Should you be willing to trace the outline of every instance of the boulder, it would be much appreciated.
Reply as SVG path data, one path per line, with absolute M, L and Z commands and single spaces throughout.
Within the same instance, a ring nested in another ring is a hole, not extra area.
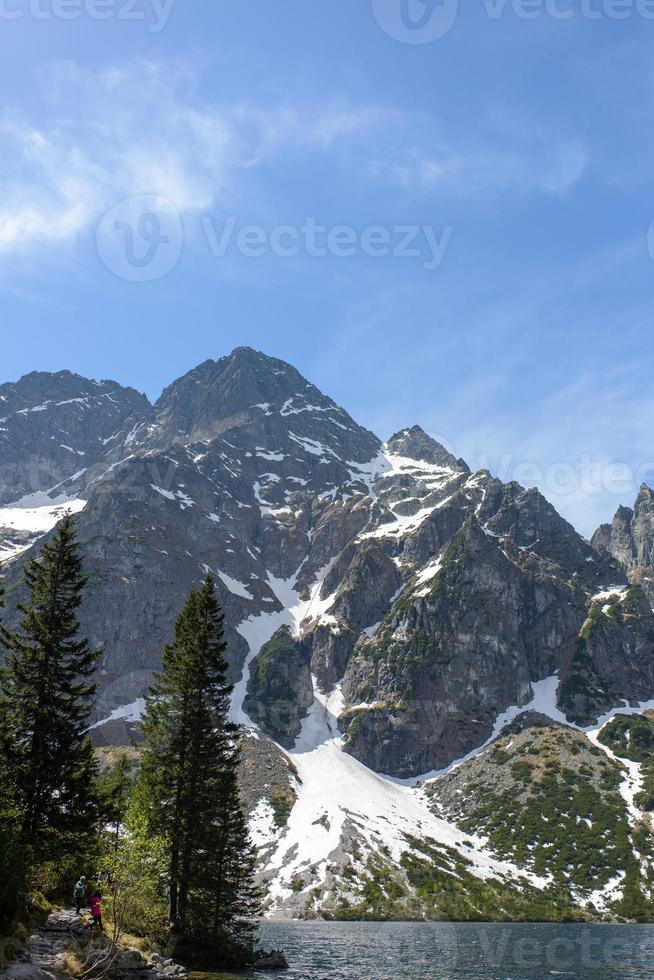
M 65 975 L 57 971 L 46 968 L 41 968 L 32 963 L 14 963 L 0 970 L 0 977 L 4 980 L 65 980 Z
M 257 960 L 254 965 L 254 969 L 259 970 L 279 970 L 288 969 L 289 965 L 282 950 L 274 950 Z

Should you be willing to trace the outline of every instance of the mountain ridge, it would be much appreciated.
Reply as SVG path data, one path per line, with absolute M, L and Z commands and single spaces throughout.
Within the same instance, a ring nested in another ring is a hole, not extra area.
M 154 404 L 126 388 L 111 402 L 101 384 L 64 376 L 56 398 L 23 406 L 30 428 L 19 418 L 9 425 L 14 468 L 0 500 L 0 557 L 9 587 L 9 618 L 14 617 L 22 564 L 67 505 L 79 511 L 79 533 L 91 582 L 80 615 L 90 641 L 104 645 L 93 737 L 97 743 L 127 741 L 185 592 L 210 569 L 225 611 L 234 717 L 251 731 L 252 760 L 278 755 L 280 780 L 252 801 L 252 826 L 262 845 L 262 878 L 269 888 L 270 908 L 299 914 L 313 905 L 346 913 L 342 897 L 365 886 L 373 856 L 382 845 L 389 849 L 387 873 L 399 876 L 414 898 L 416 863 L 434 859 L 432 844 L 414 848 L 422 820 L 458 867 L 466 852 L 457 814 L 434 818 L 416 783 L 474 755 L 489 753 L 501 719 L 523 714 L 546 685 L 549 717 L 581 730 L 627 703 L 634 712 L 654 695 L 654 619 L 648 592 L 652 561 L 648 494 L 642 489 L 634 519 L 621 513 L 620 534 L 605 526 L 588 543 L 536 489 L 503 482 L 483 470 L 476 473 L 417 426 L 403 428 L 384 444 L 291 366 L 246 347 L 205 362 L 168 386 Z M 493 833 L 475 839 L 470 874 L 505 881 L 501 888 L 551 887 L 527 868 L 492 853 Z M 280 797 L 296 800 L 281 827 L 273 818 Z M 23 501 L 7 500 L 10 486 L 30 488 Z M 383 829 L 387 806 L 397 815 L 392 831 Z M 74 473 L 65 453 L 83 453 Z M 68 450 L 56 444 L 64 424 Z M 348 866 L 359 884 L 348 886 Z

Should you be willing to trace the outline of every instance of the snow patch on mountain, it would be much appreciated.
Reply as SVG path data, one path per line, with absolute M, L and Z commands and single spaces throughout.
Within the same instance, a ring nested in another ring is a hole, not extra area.
M 254 598 L 243 583 L 221 571 L 217 571 L 217 575 L 232 594 L 251 600 Z
M 270 887 L 271 906 L 269 915 L 279 911 L 296 890 L 295 879 L 310 870 L 311 889 L 324 882 L 342 844 L 346 821 L 354 826 L 360 841 L 367 853 L 376 854 L 387 847 L 390 858 L 397 862 L 410 848 L 407 836 L 429 839 L 453 848 L 472 863 L 470 870 L 479 878 L 524 878 L 539 887 L 545 887 L 547 880 L 524 873 L 512 864 L 492 858 L 480 838 L 462 832 L 452 824 L 432 814 L 416 791 L 369 770 L 351 756 L 341 751 L 339 740 L 330 729 L 329 711 L 321 716 L 318 709 L 304 729 L 291 755 L 300 777 L 297 801 L 291 812 L 287 826 L 266 864 L 266 872 L 275 872 Z M 311 740 L 311 732 L 319 744 L 306 750 Z
M 609 585 L 609 586 L 595 593 L 592 597 L 592 602 L 601 602 L 616 597 L 620 600 L 624 599 L 628 590 L 628 586 L 620 585 Z
M 112 711 L 110 715 L 90 726 L 89 731 L 97 729 L 113 721 L 122 720 L 132 723 L 136 723 L 140 721 L 145 714 L 146 706 L 146 702 L 144 698 L 140 698 L 131 703 L 120 706 Z
M 86 506 L 86 501 L 62 495 L 53 498 L 41 491 L 26 496 L 15 502 L 0 509 L 0 562 L 13 558 L 25 551 L 38 539 L 53 529 L 66 512 L 79 513 Z M 12 532 L 17 532 L 16 541 L 12 540 Z
M 427 564 L 416 576 L 416 587 L 423 586 L 417 589 L 414 594 L 421 597 L 427 596 L 432 586 L 433 580 L 441 569 L 443 561 L 442 555 Z
M 251 664 L 262 648 L 280 627 L 289 626 L 294 636 L 299 636 L 301 625 L 315 601 L 329 567 L 328 565 L 319 573 L 307 600 L 302 600 L 297 591 L 297 581 L 304 564 L 304 560 L 293 575 L 287 579 L 278 578 L 268 573 L 266 583 L 282 608 L 278 610 L 253 614 L 239 624 L 236 628 L 248 644 L 248 651 L 243 668 L 242 676 L 235 686 L 232 698 L 230 717 L 232 721 L 253 728 L 255 727 L 242 706 L 246 696 Z
M 270 842 L 276 838 L 279 834 L 279 829 L 275 822 L 274 810 L 269 800 L 264 797 L 259 802 L 254 810 L 251 814 L 248 822 L 251 840 L 255 847 L 259 849 L 270 845 Z
M 533 697 L 527 704 L 520 706 L 511 706 L 499 714 L 495 721 L 491 735 L 480 745 L 462 757 L 454 761 L 444 769 L 436 770 L 406 779 L 395 779 L 400 785 L 415 786 L 424 782 L 436 779 L 454 770 L 476 756 L 497 739 L 503 730 L 521 715 L 528 713 L 541 714 L 555 722 L 577 731 L 585 735 L 607 754 L 611 754 L 607 747 L 597 740 L 599 733 L 617 714 L 631 715 L 654 709 L 654 700 L 641 702 L 635 706 L 630 706 L 627 702 L 615 707 L 600 717 L 594 725 L 585 727 L 576 724 L 568 720 L 566 716 L 557 706 L 557 695 L 559 683 L 559 676 L 555 674 L 540 681 L 532 682 Z M 630 792 L 632 796 L 638 793 L 642 787 L 638 786 Z M 626 765 L 628 760 L 619 759 L 620 763 Z M 637 778 L 635 770 L 632 774 L 632 780 Z

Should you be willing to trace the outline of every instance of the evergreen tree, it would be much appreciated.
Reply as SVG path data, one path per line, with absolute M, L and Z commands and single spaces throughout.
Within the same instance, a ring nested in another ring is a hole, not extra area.
M 151 833 L 166 837 L 169 849 L 169 871 L 170 921 L 183 937 L 218 946 L 230 959 L 238 946 L 241 958 L 254 926 L 241 924 L 241 916 L 255 917 L 259 909 L 253 881 L 254 858 L 237 790 L 239 728 L 227 721 L 232 686 L 228 685 L 222 613 L 216 598 L 214 580 L 209 574 L 201 588 L 192 590 L 175 626 L 173 642 L 164 650 L 161 672 L 156 675 L 142 728 L 145 740 L 140 781 Z
M 17 915 L 25 897 L 27 885 L 28 863 L 28 851 L 22 843 L 20 833 L 20 814 L 17 805 L 10 774 L 3 761 L 0 761 L 0 935 L 6 934 Z
M 82 854 L 97 834 L 97 811 L 94 800 L 96 773 L 91 744 L 86 734 L 94 689 L 91 678 L 100 652 L 79 637 L 78 611 L 86 584 L 72 516 L 67 513 L 38 557 L 30 561 L 24 575 L 30 598 L 18 607 L 22 618 L 18 632 L 3 632 L 2 639 L 8 653 L 0 678 L 0 749 L 15 783 L 21 819 L 21 839 L 33 851 L 35 863 L 56 862 Z
M 28 852 L 22 843 L 20 834 L 21 816 L 17 801 L 16 787 L 5 754 L 0 752 L 0 935 L 8 932 L 18 913 L 26 893 L 28 870 Z M 4 606 L 4 593 L 0 585 L 0 615 Z M 0 634 L 3 628 L 0 619 Z
M 227 966 L 242 966 L 243 950 L 251 954 L 257 928 L 256 919 L 260 912 L 260 893 L 254 882 L 256 854 L 251 844 L 245 816 L 240 801 L 237 772 L 239 750 L 236 746 L 232 751 L 230 762 L 220 778 L 217 795 L 220 805 L 211 829 L 204 858 L 199 867 L 197 883 L 198 890 L 206 897 L 208 909 L 202 906 L 204 915 L 210 909 L 211 921 L 198 923 L 199 929 L 209 930 L 213 942 L 218 944 L 224 951 L 224 959 Z

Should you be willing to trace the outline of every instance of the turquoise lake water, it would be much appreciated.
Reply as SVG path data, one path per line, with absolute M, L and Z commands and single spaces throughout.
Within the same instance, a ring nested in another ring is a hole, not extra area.
M 262 943 L 268 947 L 284 947 L 291 966 L 290 972 L 266 975 L 295 980 L 422 980 L 542 980 L 547 977 L 610 980 L 614 978 L 643 978 L 654 980 L 654 926 L 513 924 L 401 923 L 308 923 L 265 923 L 262 928 Z

